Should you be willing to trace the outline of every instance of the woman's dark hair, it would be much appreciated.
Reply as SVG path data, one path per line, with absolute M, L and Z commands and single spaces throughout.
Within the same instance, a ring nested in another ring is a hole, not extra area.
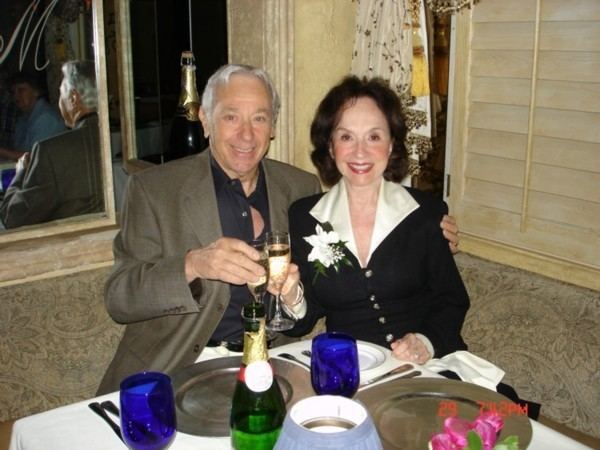
M 311 153 L 311 158 L 319 173 L 321 179 L 326 186 L 331 186 L 338 182 L 341 176 L 329 151 L 333 132 L 340 120 L 343 112 L 348 103 L 364 97 L 372 99 L 384 115 L 388 123 L 393 144 L 388 164 L 383 175 L 387 181 L 400 182 L 405 176 L 407 172 L 407 154 L 404 142 L 406 134 L 406 127 L 402 116 L 399 98 L 383 79 L 377 78 L 370 79 L 353 76 L 347 76 L 337 85 L 328 92 L 319 105 L 311 125 L 310 134 L 314 149 Z

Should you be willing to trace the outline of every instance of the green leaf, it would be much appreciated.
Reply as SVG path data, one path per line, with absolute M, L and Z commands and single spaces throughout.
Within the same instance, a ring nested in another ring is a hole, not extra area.
M 519 450 L 518 441 L 518 436 L 513 435 L 507 437 L 502 441 L 496 444 L 494 448 L 494 450 Z
M 328 232 L 334 231 L 332 225 L 328 222 L 325 222 L 321 224 L 323 231 Z
M 471 430 L 467 434 L 467 446 L 462 450 L 482 450 L 483 446 L 483 443 L 480 436 L 475 432 Z

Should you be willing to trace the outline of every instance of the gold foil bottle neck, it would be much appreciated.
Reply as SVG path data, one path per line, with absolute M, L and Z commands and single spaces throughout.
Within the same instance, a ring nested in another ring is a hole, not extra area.
M 196 84 L 196 76 L 193 53 L 189 51 L 183 51 L 181 58 L 181 89 L 177 109 L 177 114 L 185 117 L 189 121 L 198 121 L 199 119 L 198 113 L 200 106 L 200 102 Z
M 268 361 L 268 352 L 264 317 L 255 319 L 259 322 L 259 327 L 257 331 L 244 331 L 244 351 L 242 359 L 242 363 L 246 365 L 258 361 Z

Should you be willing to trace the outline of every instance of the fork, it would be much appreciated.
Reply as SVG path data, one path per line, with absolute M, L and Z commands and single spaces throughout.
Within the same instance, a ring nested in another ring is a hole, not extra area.
M 300 360 L 293 355 L 288 353 L 279 353 L 277 356 L 285 359 L 293 361 L 302 365 L 310 370 L 310 365 Z
M 110 426 L 114 433 L 118 436 L 120 440 L 124 442 L 121 431 L 120 427 L 110 418 L 98 402 L 93 402 L 87 405 L 89 408 L 98 415 Z

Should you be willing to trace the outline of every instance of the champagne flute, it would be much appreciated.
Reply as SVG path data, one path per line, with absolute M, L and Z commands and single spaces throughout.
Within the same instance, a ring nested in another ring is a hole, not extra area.
M 129 449 L 136 450 L 159 450 L 167 448 L 174 438 L 176 431 L 176 422 L 173 390 L 170 377 L 160 372 L 142 372 L 131 375 L 122 381 L 120 387 L 120 398 L 121 412 L 120 416 L 122 436 Z
M 256 282 L 248 282 L 247 285 L 250 292 L 255 302 L 260 303 L 262 302 L 263 296 L 266 291 L 269 273 L 269 258 L 267 244 L 264 239 L 249 241 L 249 245 L 258 251 L 260 255 L 257 263 L 261 265 L 265 270 L 265 275 L 261 276 Z
M 275 310 L 272 318 L 267 325 L 268 331 L 283 331 L 291 329 L 294 325 L 294 321 L 288 318 L 283 317 L 281 310 L 281 290 L 287 277 L 291 257 L 290 250 L 290 241 L 288 232 L 274 231 L 267 233 L 267 243 L 269 262 L 269 278 L 278 292 L 275 301 Z

